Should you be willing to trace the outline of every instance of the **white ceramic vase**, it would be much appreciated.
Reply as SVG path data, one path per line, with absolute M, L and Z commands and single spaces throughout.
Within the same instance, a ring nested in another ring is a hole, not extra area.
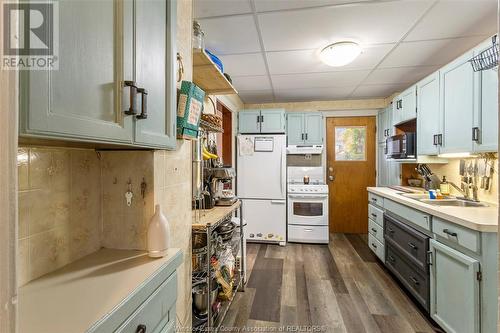
M 166 218 L 162 213 L 160 205 L 155 205 L 155 214 L 151 219 L 149 224 L 147 238 L 147 243 L 148 253 L 150 257 L 156 258 L 165 256 L 168 248 L 170 244 L 170 231 L 169 224 Z

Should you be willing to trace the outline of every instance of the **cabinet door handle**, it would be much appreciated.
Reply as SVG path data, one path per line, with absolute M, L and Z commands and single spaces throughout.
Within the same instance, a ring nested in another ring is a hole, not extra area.
M 375 233 L 377 233 L 377 229 L 373 228 L 370 229 Z
M 123 112 L 127 115 L 136 115 L 137 113 L 136 108 L 136 104 L 137 86 L 136 86 L 134 81 L 124 81 L 125 88 L 126 87 L 130 87 L 130 104 L 129 109 Z
M 477 142 L 479 142 L 479 127 L 473 127 L 472 130 L 472 141 Z
M 449 235 L 453 237 L 457 237 L 457 233 L 455 232 L 453 232 L 448 229 L 443 229 L 443 231 L 444 233 Z
M 419 286 L 417 285 L 421 284 L 419 282 L 415 277 L 411 276 L 410 279 L 414 284 L 415 285 Z
M 436 146 L 438 145 L 437 135 L 433 135 L 433 145 L 437 145 Z
M 148 93 L 146 89 L 144 88 L 137 88 L 137 92 L 141 94 L 141 113 L 135 117 L 138 119 L 147 119 L 148 115 L 147 110 L 147 97 Z
M 257 123 L 261 122 L 260 121 L 260 115 L 257 115 Z
M 145 333 L 147 332 L 147 328 L 146 325 L 141 324 L 139 325 L 138 326 L 136 330 L 136 333 Z
M 416 250 L 419 248 L 414 244 L 412 242 L 408 242 L 408 245 L 411 249 Z
M 262 124 L 264 121 L 264 116 L 262 115 L 260 116 L 261 122 Z
M 302 133 L 301 135 L 301 139 L 303 142 L 304 138 L 304 133 Z
M 305 140 L 308 140 L 308 133 L 305 133 Z
M 438 145 L 442 146 L 443 144 L 443 135 L 441 134 L 439 134 L 437 135 L 438 139 Z

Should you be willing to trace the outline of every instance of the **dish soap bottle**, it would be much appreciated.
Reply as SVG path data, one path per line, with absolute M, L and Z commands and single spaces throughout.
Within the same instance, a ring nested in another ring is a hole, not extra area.
M 445 195 L 449 195 L 450 193 L 450 185 L 447 181 L 445 176 L 443 176 L 442 182 L 440 184 L 440 188 L 441 194 Z
M 147 246 L 149 258 L 150 257 L 156 258 L 165 256 L 167 252 L 168 247 L 170 244 L 170 230 L 168 222 L 166 218 L 162 213 L 160 205 L 157 204 L 155 207 L 155 214 L 151 219 L 149 225 L 147 235 Z

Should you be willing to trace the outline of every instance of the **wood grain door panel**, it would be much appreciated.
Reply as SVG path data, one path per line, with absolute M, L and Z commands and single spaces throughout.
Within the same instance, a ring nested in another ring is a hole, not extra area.
M 375 186 L 376 182 L 376 169 L 375 165 L 376 161 L 375 149 L 376 137 L 376 117 L 340 117 L 338 118 L 327 118 L 327 174 L 329 189 L 329 224 L 330 232 L 351 233 L 367 233 L 368 227 L 367 223 L 368 209 L 367 207 L 368 195 L 366 188 L 370 186 Z M 343 127 L 362 127 L 366 128 L 365 144 L 365 151 L 364 158 L 357 156 L 358 160 L 339 160 L 336 156 L 336 146 L 335 129 Z M 329 180 L 331 175 L 334 180 Z

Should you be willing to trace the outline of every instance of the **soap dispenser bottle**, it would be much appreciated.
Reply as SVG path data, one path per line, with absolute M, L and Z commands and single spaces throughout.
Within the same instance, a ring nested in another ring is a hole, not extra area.
M 447 181 L 445 176 L 443 176 L 442 181 L 440 184 L 440 190 L 441 194 L 445 195 L 449 195 L 450 193 L 450 185 L 448 181 Z
M 150 257 L 156 258 L 165 256 L 167 252 L 168 247 L 170 244 L 170 231 L 169 224 L 166 218 L 162 213 L 160 205 L 155 205 L 155 214 L 151 219 L 149 225 L 147 235 L 147 246 L 149 258 Z

